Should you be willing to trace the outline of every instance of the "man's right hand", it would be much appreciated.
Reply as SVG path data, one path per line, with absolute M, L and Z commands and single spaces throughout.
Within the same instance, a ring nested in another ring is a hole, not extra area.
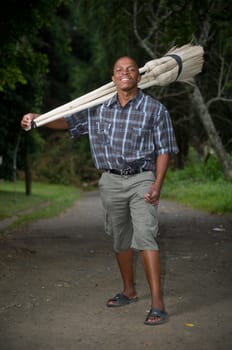
M 29 113 L 25 115 L 24 115 L 21 121 L 21 127 L 25 130 L 30 129 L 31 127 L 31 122 L 36 118 L 40 115 L 39 114 Z

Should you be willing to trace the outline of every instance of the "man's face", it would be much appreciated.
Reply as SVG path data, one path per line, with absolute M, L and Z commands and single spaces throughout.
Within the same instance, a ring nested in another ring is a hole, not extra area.
M 116 61 L 116 62 L 114 66 L 112 79 L 119 90 L 126 91 L 132 90 L 137 87 L 137 85 L 141 78 L 139 72 L 138 68 L 136 64 L 133 60 L 128 57 L 123 57 Z

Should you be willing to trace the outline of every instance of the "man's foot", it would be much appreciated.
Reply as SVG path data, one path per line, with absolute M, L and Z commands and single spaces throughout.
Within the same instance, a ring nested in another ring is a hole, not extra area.
M 169 318 L 168 314 L 166 311 L 158 310 L 160 309 L 151 308 L 148 314 L 144 323 L 146 325 L 158 325 L 163 324 L 167 322 Z
M 107 307 L 115 307 L 124 306 L 138 301 L 138 297 L 137 296 L 130 298 L 122 293 L 118 293 L 112 298 L 107 301 Z

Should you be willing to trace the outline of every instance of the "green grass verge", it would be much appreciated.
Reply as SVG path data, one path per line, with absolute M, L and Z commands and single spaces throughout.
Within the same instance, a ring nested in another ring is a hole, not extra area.
M 190 177 L 186 179 L 181 177 L 181 171 L 173 172 L 169 171 L 163 187 L 162 194 L 162 198 L 172 200 L 188 206 L 193 208 L 207 211 L 211 213 L 222 214 L 228 214 L 232 216 L 232 183 L 228 181 L 223 180 L 222 178 L 214 180 L 198 179 L 194 179 Z
M 43 183 L 33 183 L 32 188 L 32 195 L 28 196 L 25 195 L 25 190 L 24 183 L 19 181 L 15 183 L 9 182 L 0 182 L 0 220 L 8 218 L 12 218 L 13 223 L 6 229 L 11 229 L 22 224 L 25 224 L 40 219 L 53 217 L 58 215 L 68 208 L 72 206 L 76 200 L 80 198 L 81 191 L 76 187 L 60 185 L 55 185 Z

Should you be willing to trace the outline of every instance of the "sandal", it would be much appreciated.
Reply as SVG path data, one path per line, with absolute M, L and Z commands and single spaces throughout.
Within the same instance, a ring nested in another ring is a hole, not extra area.
M 112 298 L 107 301 L 107 307 L 115 307 L 124 306 L 138 301 L 138 297 L 136 297 L 130 298 L 122 293 L 118 293 Z
M 158 310 L 160 309 L 151 308 L 148 314 L 144 323 L 145 325 L 149 325 L 153 326 L 154 325 L 158 325 L 166 323 L 168 321 L 169 317 L 168 313 L 166 311 Z

